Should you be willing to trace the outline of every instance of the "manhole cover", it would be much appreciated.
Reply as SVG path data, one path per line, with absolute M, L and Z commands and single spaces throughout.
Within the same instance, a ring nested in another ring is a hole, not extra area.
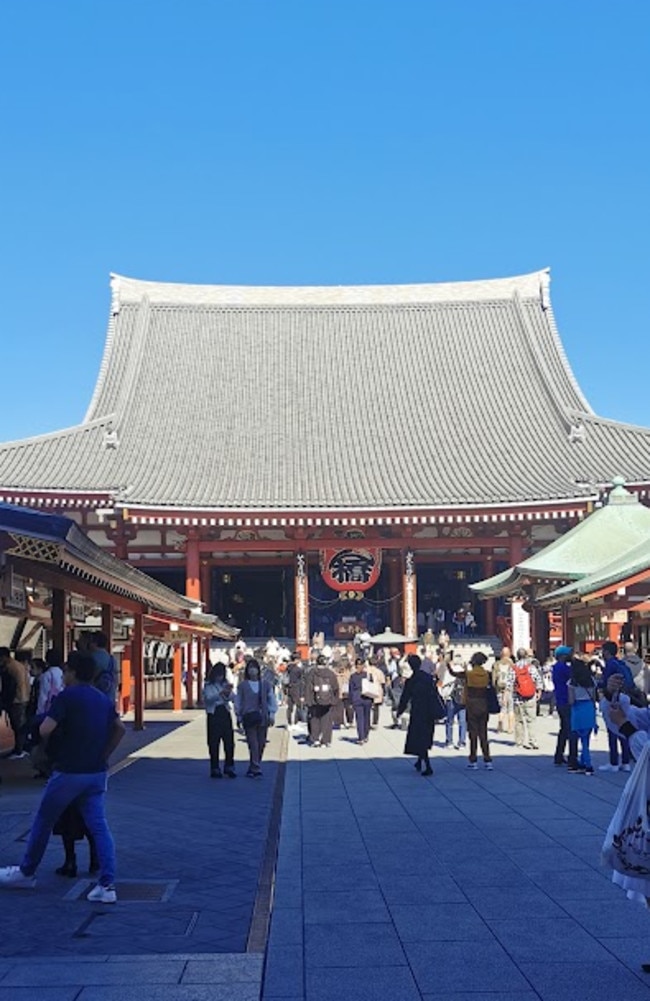
M 178 880 L 117 880 L 116 885 L 118 903 L 162 903 L 168 901 L 178 884 Z M 73 901 L 85 900 L 88 892 L 97 884 L 93 881 L 82 881 L 75 884 L 73 888 L 65 895 L 64 899 Z

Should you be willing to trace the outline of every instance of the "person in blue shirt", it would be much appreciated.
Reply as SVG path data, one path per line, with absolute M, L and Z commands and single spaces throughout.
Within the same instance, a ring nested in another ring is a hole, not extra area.
M 105 816 L 108 758 L 124 736 L 125 729 L 110 698 L 93 686 L 96 664 L 90 655 L 74 652 L 69 657 L 64 670 L 65 689 L 56 697 L 39 729 L 40 735 L 44 740 L 52 739 L 53 771 L 43 793 L 29 836 L 22 863 L 0 869 L 0 888 L 30 889 L 36 886 L 35 874 L 43 856 L 56 821 L 71 803 L 76 803 L 85 823 L 95 842 L 100 868 L 99 882 L 88 894 L 88 900 L 104 903 L 115 903 L 117 898 L 115 887 L 115 847 Z
M 606 689 L 609 679 L 614 675 L 621 675 L 623 679 L 623 690 L 628 694 L 635 689 L 634 680 L 628 665 L 618 658 L 618 645 L 612 641 L 606 641 L 602 646 L 602 654 L 604 662 L 604 667 L 599 688 Z M 619 771 L 630 772 L 631 768 L 630 762 L 631 758 L 629 740 L 624 736 L 608 729 L 609 753 L 609 763 L 599 766 L 599 770 L 615 772 Z M 621 752 L 621 760 L 619 769 L 619 743 Z
M 556 661 L 552 668 L 552 677 L 555 694 L 556 704 L 560 725 L 554 757 L 554 764 L 559 767 L 567 763 L 570 771 L 577 771 L 578 739 L 571 727 L 571 708 L 569 701 L 567 685 L 571 678 L 572 670 L 572 648 L 562 644 L 556 648 L 555 653 Z M 568 762 L 565 756 L 565 750 L 568 742 L 569 749 Z

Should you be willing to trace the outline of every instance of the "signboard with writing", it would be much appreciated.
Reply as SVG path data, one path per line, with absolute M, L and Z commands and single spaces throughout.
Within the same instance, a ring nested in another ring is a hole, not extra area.
M 359 591 L 367 591 L 376 584 L 379 578 L 381 569 L 381 550 L 374 548 L 346 548 L 339 550 L 328 549 L 321 552 L 321 571 L 323 579 L 328 586 L 336 591 L 352 590 Z

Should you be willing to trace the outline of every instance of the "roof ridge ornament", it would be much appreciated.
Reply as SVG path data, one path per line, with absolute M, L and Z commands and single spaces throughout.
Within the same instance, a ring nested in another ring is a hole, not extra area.
M 627 490 L 625 486 L 626 481 L 624 477 L 619 475 L 613 478 L 612 485 L 607 501 L 608 504 L 615 504 L 619 505 L 626 504 L 636 504 L 640 503 L 637 495 Z
M 108 422 L 104 431 L 103 442 L 103 447 L 106 449 L 117 449 L 119 446 L 119 437 L 117 429 L 113 427 L 112 423 Z
M 578 421 L 570 425 L 568 438 L 571 444 L 584 441 L 587 436 L 587 431 L 586 427 L 582 421 Z
M 540 296 L 542 309 L 546 311 L 551 308 L 550 293 L 550 280 L 551 282 L 550 266 L 540 271 Z

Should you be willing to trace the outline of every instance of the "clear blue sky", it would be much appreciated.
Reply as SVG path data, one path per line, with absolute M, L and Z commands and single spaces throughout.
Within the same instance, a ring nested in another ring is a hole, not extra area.
M 0 7 L 0 118 L 2 125 L 0 251 L 3 393 L 0 441 L 53 430 L 81 421 L 90 399 L 103 349 L 108 312 L 110 271 L 147 279 L 215 283 L 273 284 L 388 283 L 471 279 L 520 273 L 551 265 L 553 304 L 568 356 L 591 404 L 601 414 L 650 426 L 648 381 L 650 184 L 650 2 L 644 0 L 207 0 L 4 0 Z

